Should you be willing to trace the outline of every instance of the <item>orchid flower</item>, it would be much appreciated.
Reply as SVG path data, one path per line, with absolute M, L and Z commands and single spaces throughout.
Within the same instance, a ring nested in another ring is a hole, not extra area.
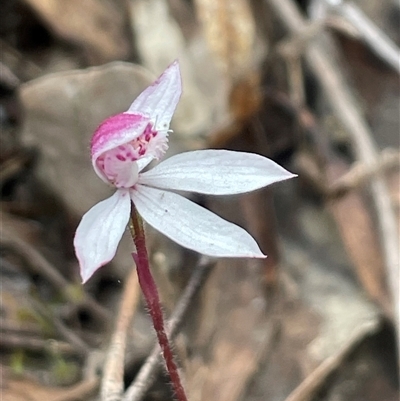
M 214 195 L 225 195 L 249 192 L 295 176 L 274 162 L 260 155 L 223 150 L 201 150 L 187 152 L 173 156 L 148 171 L 142 171 L 152 160 L 160 158 L 168 148 L 169 125 L 181 94 L 181 82 L 179 64 L 175 60 L 152 85 L 143 91 L 126 112 L 108 118 L 96 129 L 91 142 L 91 153 L 94 170 L 103 181 L 115 187 L 116 191 L 111 197 L 95 205 L 83 217 L 77 229 L 74 241 L 75 249 L 80 265 L 83 282 L 87 281 L 97 269 L 111 261 L 129 221 L 132 202 L 143 220 L 168 237 L 182 246 L 206 255 L 217 257 L 246 257 L 265 258 L 255 240 L 242 228 L 225 220 L 173 191 L 186 191 Z

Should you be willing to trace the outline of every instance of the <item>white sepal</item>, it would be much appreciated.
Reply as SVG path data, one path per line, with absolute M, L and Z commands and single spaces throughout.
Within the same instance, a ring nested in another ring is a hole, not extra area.
M 150 170 L 141 174 L 139 179 L 139 183 L 157 188 L 195 192 L 204 194 L 221 195 L 235 194 L 249 192 L 269 185 L 273 183 L 291 178 L 295 176 L 270 159 L 256 154 L 223 150 L 199 150 L 178 154 L 162 162 Z
M 156 130 L 168 130 L 172 117 L 182 93 L 180 69 L 178 61 L 174 61 L 153 84 L 144 90 L 133 102 L 127 112 L 128 113 L 134 113 L 147 114 L 155 123 Z
M 154 188 L 138 185 L 131 192 L 131 198 L 139 213 L 146 222 L 171 239 L 184 247 L 206 255 L 217 257 L 244 257 L 265 258 L 254 239 L 242 228 L 221 218 L 213 213 L 202 207 L 179 195 Z
M 90 278 L 97 269 L 111 261 L 115 254 L 119 243 L 128 223 L 131 207 L 129 194 L 128 190 L 119 189 L 109 198 L 100 202 L 91 208 L 83 217 L 77 229 L 74 240 L 75 251 L 80 265 L 80 272 L 84 284 Z

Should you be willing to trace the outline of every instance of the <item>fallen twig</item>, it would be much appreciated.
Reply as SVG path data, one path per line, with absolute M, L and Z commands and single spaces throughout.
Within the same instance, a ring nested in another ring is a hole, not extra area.
M 54 396 L 53 401 L 77 401 L 79 400 L 86 401 L 90 395 L 94 393 L 99 385 L 99 379 L 94 377 L 93 378 L 85 380 L 69 388 L 64 390 L 64 395 Z
M 316 22 L 325 21 L 326 25 L 333 28 L 346 35 L 363 41 L 371 50 L 377 56 L 397 72 L 400 73 L 400 50 L 394 42 L 355 4 L 354 3 L 340 0 L 312 0 L 308 7 L 310 18 Z
M 68 328 L 49 308 L 32 298 L 31 297 L 30 303 L 36 312 L 45 318 L 54 328 L 56 332 L 75 348 L 83 355 L 85 355 L 90 351 L 90 347 L 73 331 Z
M 26 264 L 34 273 L 44 277 L 70 302 L 73 304 L 79 304 L 84 306 L 96 317 L 101 321 L 104 322 L 109 320 L 109 312 L 101 306 L 86 293 L 82 289 L 82 299 L 77 302 L 77 296 L 76 291 L 70 291 L 75 286 L 64 278 L 57 270 L 43 255 L 27 242 L 15 235 L 3 225 L 2 230 L 2 234 L 0 238 L 0 245 L 14 250 L 16 254 L 22 257 Z
M 352 2 L 344 2 L 340 1 L 332 7 L 335 12 L 347 20 L 352 26 L 356 28 L 362 39 L 371 49 L 374 53 L 390 66 L 397 72 L 400 73 L 400 50 L 392 40 L 381 30 Z
M 2 188 L 5 183 L 12 178 L 22 173 L 23 170 L 26 169 L 27 164 L 31 161 L 32 157 L 28 152 L 21 152 L 7 158 L 1 165 L 0 178 L 0 187 Z
M 380 153 L 376 164 L 367 166 L 360 162 L 354 163 L 342 176 L 338 178 L 332 183 L 326 182 L 326 176 L 321 171 L 314 160 L 313 160 L 305 154 L 300 152 L 296 156 L 295 163 L 299 170 L 307 180 L 311 181 L 310 184 L 317 189 L 319 193 L 329 200 L 339 199 L 348 194 L 352 191 L 360 188 L 368 184 L 371 178 L 379 174 L 384 174 L 392 169 L 400 167 L 400 153 L 392 149 L 385 149 Z
M 328 194 L 329 198 L 334 198 L 342 196 L 351 190 L 368 183 L 369 180 L 375 176 L 384 172 L 394 167 L 398 167 L 400 164 L 400 152 L 390 149 L 386 149 L 380 153 L 376 163 L 375 164 L 365 165 L 359 162 L 352 166 L 350 170 L 330 186 L 328 190 Z
M 0 46 L 2 50 L 2 58 L 3 62 L 10 67 L 12 71 L 16 71 L 18 76 L 24 81 L 28 81 L 32 79 L 36 78 L 42 74 L 43 70 L 38 65 L 34 63 L 14 47 L 11 46 L 7 41 L 0 39 Z
M 9 334 L 5 333 L 1 333 L 0 338 L 0 347 L 4 350 L 10 351 L 14 349 L 22 349 L 35 352 L 56 353 L 54 352 L 60 353 L 66 355 L 79 355 L 81 354 L 80 350 L 75 348 L 69 343 L 62 341 L 51 339 L 43 339 L 35 337 L 24 335 Z
M 340 367 L 344 360 L 349 354 L 353 350 L 368 336 L 373 334 L 378 330 L 379 326 L 376 322 L 370 322 L 359 327 L 338 352 L 325 360 L 296 388 L 292 391 L 285 401 L 309 401 L 320 387 L 323 385 L 330 374 L 331 374 Z

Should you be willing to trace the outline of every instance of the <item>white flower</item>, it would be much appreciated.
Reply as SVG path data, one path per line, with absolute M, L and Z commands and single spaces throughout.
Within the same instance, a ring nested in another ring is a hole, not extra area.
M 116 187 L 115 194 L 91 208 L 83 217 L 77 229 L 74 241 L 75 249 L 80 265 L 83 282 L 87 281 L 97 269 L 110 261 L 114 257 L 118 245 L 129 221 L 132 202 L 143 219 L 156 229 L 182 246 L 206 255 L 218 257 L 265 257 L 252 237 L 243 229 L 219 217 L 206 209 L 171 191 L 187 191 L 215 195 L 246 193 L 295 176 L 274 162 L 260 155 L 222 150 L 202 150 L 183 153 L 173 156 L 146 172 L 141 172 L 152 160 L 160 158 L 167 149 L 167 137 L 171 118 L 181 95 L 181 82 L 178 62 L 173 62 L 154 83 L 139 95 L 127 112 L 110 117 L 102 123 L 93 135 L 91 146 L 93 167 L 100 178 Z

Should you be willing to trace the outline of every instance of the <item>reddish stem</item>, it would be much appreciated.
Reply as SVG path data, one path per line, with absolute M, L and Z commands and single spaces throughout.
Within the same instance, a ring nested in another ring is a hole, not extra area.
M 163 355 L 173 388 L 178 401 L 187 401 L 187 399 L 182 385 L 180 379 L 168 338 L 165 331 L 163 315 L 160 300 L 155 282 L 151 274 L 146 246 L 142 220 L 138 214 L 132 203 L 131 220 L 131 232 L 133 240 L 135 244 L 137 253 L 132 254 L 137 267 L 137 272 L 140 285 L 150 312 L 153 323 Z

